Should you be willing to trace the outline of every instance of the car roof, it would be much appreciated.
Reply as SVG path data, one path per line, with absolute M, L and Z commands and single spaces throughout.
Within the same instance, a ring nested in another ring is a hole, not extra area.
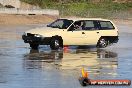
M 83 20 L 96 20 L 107 21 L 111 21 L 107 19 L 97 18 L 58 18 L 60 19 L 64 19 L 76 21 Z

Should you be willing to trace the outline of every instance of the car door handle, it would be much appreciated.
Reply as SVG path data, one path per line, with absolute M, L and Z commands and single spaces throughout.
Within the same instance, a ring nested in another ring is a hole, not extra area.
M 85 34 L 85 32 L 82 32 L 82 34 Z
M 98 31 L 97 34 L 99 33 Z

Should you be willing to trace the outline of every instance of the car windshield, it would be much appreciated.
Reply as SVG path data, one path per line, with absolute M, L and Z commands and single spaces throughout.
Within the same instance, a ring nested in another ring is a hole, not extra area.
M 72 20 L 64 19 L 57 19 L 57 20 L 46 26 L 49 27 L 62 29 L 66 29 L 74 22 Z

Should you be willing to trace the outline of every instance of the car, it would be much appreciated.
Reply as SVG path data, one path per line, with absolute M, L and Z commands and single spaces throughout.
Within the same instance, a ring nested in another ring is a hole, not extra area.
M 26 31 L 22 36 L 22 40 L 23 39 L 25 43 L 29 43 L 30 47 L 33 49 L 38 49 L 38 46 L 41 45 L 50 45 L 50 48 L 53 50 L 57 50 L 61 48 L 63 48 L 63 46 L 75 45 L 79 46 L 86 45 L 95 45 L 99 48 L 104 48 L 111 44 L 116 43 L 118 42 L 119 38 L 118 28 L 116 26 L 111 20 L 99 18 L 60 18 L 47 25 L 47 27 L 37 28 Z

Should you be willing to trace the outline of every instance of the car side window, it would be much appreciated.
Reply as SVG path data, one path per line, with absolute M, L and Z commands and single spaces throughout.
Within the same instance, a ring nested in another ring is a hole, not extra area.
M 96 21 L 85 21 L 83 26 L 83 30 L 98 30 L 97 23 Z
M 57 21 L 53 24 L 52 25 L 52 26 L 59 27 L 61 28 L 63 25 L 63 20 L 59 20 Z
M 114 29 L 114 28 L 113 24 L 109 21 L 100 21 L 100 30 L 107 30 Z
M 70 27 L 68 31 L 82 31 L 83 30 L 83 26 L 84 22 L 82 21 L 77 21 L 73 23 L 71 27 Z

